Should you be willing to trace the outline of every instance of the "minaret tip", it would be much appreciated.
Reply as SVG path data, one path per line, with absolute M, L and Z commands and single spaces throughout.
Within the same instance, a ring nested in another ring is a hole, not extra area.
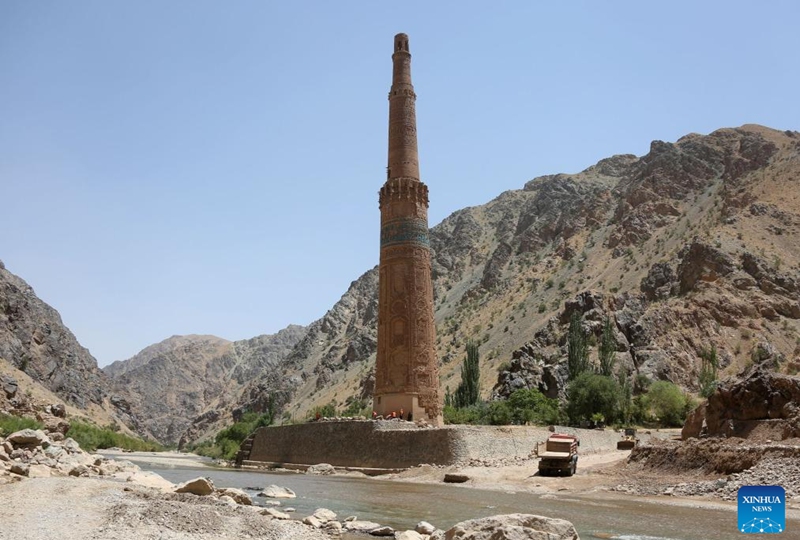
M 407 34 L 403 33 L 398 33 L 394 39 L 394 51 L 397 52 L 402 51 L 409 52 L 409 38 Z

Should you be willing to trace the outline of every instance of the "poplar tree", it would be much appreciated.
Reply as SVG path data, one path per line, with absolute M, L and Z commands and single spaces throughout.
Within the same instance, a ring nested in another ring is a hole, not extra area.
M 479 396 L 479 382 L 480 378 L 479 361 L 479 349 L 476 343 L 469 341 L 466 346 L 466 357 L 463 362 L 461 369 L 461 382 L 457 388 L 454 397 L 454 403 L 457 408 L 463 408 L 477 403 Z
M 606 376 L 613 376 L 615 361 L 616 343 L 610 317 L 606 317 L 601 338 L 599 350 L 599 357 L 600 365 L 599 374 Z
M 568 370 L 569 380 L 573 380 L 581 374 L 589 369 L 589 363 L 588 358 L 589 354 L 587 337 L 582 327 L 581 320 L 581 315 L 576 311 L 570 316 L 570 323 L 568 331 Z

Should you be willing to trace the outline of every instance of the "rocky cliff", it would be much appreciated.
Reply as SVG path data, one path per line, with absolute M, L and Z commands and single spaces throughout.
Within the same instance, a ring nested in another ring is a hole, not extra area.
M 119 422 L 139 428 L 138 419 L 115 405 L 125 403 L 129 396 L 123 388 L 120 394 L 113 388 L 105 374 L 98 368 L 96 360 L 63 323 L 58 312 L 40 299 L 26 282 L 6 269 L 0 261 L 0 379 L 3 387 L 0 392 L 0 410 L 27 410 L 29 402 L 44 401 L 61 406 L 67 405 L 72 415 L 88 417 L 102 425 Z
M 702 354 L 715 347 L 724 376 L 742 368 L 766 346 L 782 357 L 775 369 L 787 371 L 800 369 L 800 294 L 798 290 L 800 251 L 795 238 L 800 226 L 800 133 L 749 125 L 734 129 L 722 129 L 707 135 L 690 134 L 673 143 L 655 141 L 645 156 L 620 155 L 605 159 L 577 174 L 558 174 L 533 179 L 521 189 L 504 193 L 487 204 L 458 211 L 431 230 L 438 352 L 443 386 L 455 389 L 467 339 L 481 343 L 483 395 L 503 396 L 520 386 L 537 387 L 554 396 L 563 391 L 566 328 L 572 311 L 579 310 L 585 328 L 598 336 L 606 316 L 613 320 L 618 364 L 652 379 L 668 379 L 696 392 Z M 340 407 L 369 394 L 375 347 L 377 274 L 374 269 L 355 281 L 339 302 L 314 325 L 292 353 L 289 372 L 302 381 L 288 410 L 301 418 L 310 408 L 333 401 Z
M 304 327 L 293 325 L 273 335 L 263 335 L 247 340 L 233 342 L 213 336 L 192 335 L 171 337 L 157 344 L 149 346 L 130 359 L 114 363 L 104 368 L 116 388 L 126 388 L 134 397 L 129 405 L 142 420 L 146 430 L 163 444 L 172 444 L 195 439 L 222 421 L 231 422 L 231 411 L 241 407 L 238 402 L 243 402 L 247 410 L 266 410 L 271 396 L 285 396 L 273 403 L 273 407 L 282 407 L 291 396 L 292 382 L 278 377 L 273 379 L 269 395 L 255 395 L 252 402 L 247 387 L 255 380 L 280 371 L 279 364 L 305 334 Z

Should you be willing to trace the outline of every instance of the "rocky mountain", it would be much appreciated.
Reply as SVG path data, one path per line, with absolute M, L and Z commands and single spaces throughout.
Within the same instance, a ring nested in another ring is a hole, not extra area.
M 245 390 L 252 381 L 278 369 L 278 365 L 305 333 L 304 327 L 292 325 L 275 334 L 234 342 L 213 336 L 195 335 L 171 337 L 157 344 L 149 346 L 128 360 L 116 362 L 104 368 L 116 388 L 126 388 L 134 397 L 128 405 L 141 418 L 146 431 L 164 444 L 173 444 L 197 438 L 221 420 L 230 421 L 230 411 L 237 408 L 239 400 L 249 404 Z M 290 382 L 277 377 L 270 388 L 272 394 L 279 396 L 283 387 L 290 388 Z M 285 404 L 290 394 L 286 392 L 286 399 L 273 405 L 279 407 Z M 256 409 L 259 403 L 248 405 L 247 410 Z M 260 406 L 265 410 L 269 405 L 269 399 Z M 185 434 L 191 427 L 191 434 Z
M 127 394 L 124 390 L 119 395 L 113 388 L 105 374 L 98 368 L 96 360 L 63 323 L 58 312 L 39 298 L 26 282 L 6 269 L 0 261 L 0 377 L 3 389 L 0 393 L 0 410 L 24 409 L 37 400 L 68 407 L 71 415 L 88 417 L 103 425 L 119 422 L 137 427 L 137 419 L 114 404 L 126 402 Z
M 566 350 L 565 334 L 571 313 L 579 310 L 585 329 L 598 335 L 607 315 L 614 323 L 618 362 L 632 374 L 673 381 L 696 392 L 702 356 L 714 346 L 724 375 L 737 372 L 765 349 L 775 352 L 778 370 L 800 370 L 800 271 L 800 248 L 795 238 L 800 226 L 800 133 L 748 125 L 704 135 L 690 134 L 673 143 L 654 141 L 646 156 L 620 155 L 605 159 L 579 173 L 549 175 L 531 180 L 521 189 L 506 192 L 487 204 L 457 211 L 431 230 L 436 317 L 442 386 L 455 389 L 465 343 L 471 339 L 481 343 L 483 396 L 503 396 L 520 386 L 537 387 L 554 396 L 563 392 Z M 369 395 L 375 348 L 377 274 L 374 268 L 355 281 L 337 304 L 315 324 L 287 359 L 286 373 L 300 381 L 286 415 L 301 418 L 315 406 L 333 402 L 339 407 Z

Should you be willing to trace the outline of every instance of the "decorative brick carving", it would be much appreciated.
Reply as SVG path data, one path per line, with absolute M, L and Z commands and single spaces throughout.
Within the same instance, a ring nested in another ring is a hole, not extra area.
M 410 57 L 407 34 L 398 34 L 395 38 L 392 87 L 389 93 L 389 143 L 387 180 L 379 193 L 379 205 L 381 212 L 381 239 L 379 297 L 378 342 L 374 407 L 378 414 L 389 414 L 402 408 L 405 414 L 412 413 L 414 420 L 424 419 L 439 426 L 442 422 L 442 404 L 435 347 L 435 327 L 427 215 L 429 201 L 427 187 L 419 178 L 415 105 L 416 95 L 411 82 Z

